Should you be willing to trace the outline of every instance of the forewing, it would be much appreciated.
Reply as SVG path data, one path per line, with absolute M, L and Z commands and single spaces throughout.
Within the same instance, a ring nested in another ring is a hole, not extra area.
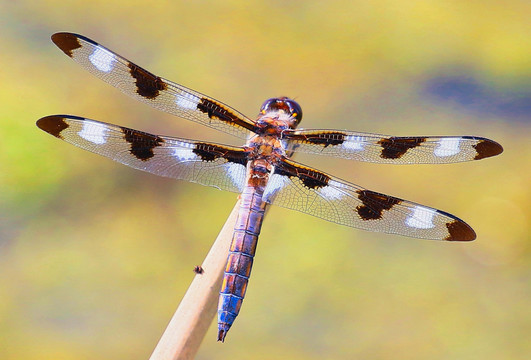
M 471 227 L 457 217 L 442 211 L 401 199 L 371 191 L 344 181 L 322 172 L 287 159 L 278 164 L 270 178 L 265 190 L 264 199 L 269 203 L 303 212 L 329 221 L 348 226 L 371 231 L 389 233 L 412 237 L 437 240 L 468 241 L 475 239 L 476 235 Z
M 254 122 L 241 113 L 218 101 L 205 95 L 155 75 L 84 36 L 70 33 L 61 32 L 53 35 L 52 40 L 63 52 L 94 75 L 120 90 L 124 93 L 157 109 L 204 125 L 245 139 L 249 132 L 255 129 Z
M 56 137 L 81 148 L 106 157 L 131 167 L 161 176 L 190 181 L 224 190 L 240 193 L 245 183 L 246 173 L 247 154 L 243 148 L 155 135 L 123 127 L 69 115 L 54 115 L 42 118 L 37 121 L 38 127 Z
M 293 143 L 295 147 L 295 151 L 307 153 L 325 155 L 368 162 L 396 164 L 434 164 L 451 163 L 482 159 L 500 154 L 503 150 L 501 145 L 492 140 L 480 137 L 466 136 L 418 137 L 398 137 L 366 133 L 332 130 L 300 129 L 302 130 L 288 130 L 283 133 L 283 137 Z

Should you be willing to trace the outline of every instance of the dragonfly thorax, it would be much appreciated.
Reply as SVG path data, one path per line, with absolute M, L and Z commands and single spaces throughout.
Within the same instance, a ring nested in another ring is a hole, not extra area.
M 273 163 L 277 161 L 280 157 L 285 156 L 285 150 L 282 141 L 275 136 L 264 136 L 256 135 L 250 138 L 246 146 L 246 150 L 248 151 L 250 159 L 266 159 Z

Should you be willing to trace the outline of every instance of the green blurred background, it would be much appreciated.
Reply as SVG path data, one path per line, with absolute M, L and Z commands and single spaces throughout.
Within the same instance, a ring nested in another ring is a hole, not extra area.
M 235 202 L 235 194 L 145 174 L 75 148 L 40 131 L 34 124 L 39 117 L 52 114 L 73 114 L 161 134 L 237 144 L 232 138 L 152 109 L 125 96 L 86 72 L 51 44 L 50 35 L 58 31 L 78 32 L 95 40 L 157 74 L 217 98 L 254 118 L 264 98 L 286 95 L 297 98 L 304 111 L 303 127 L 347 129 L 397 135 L 477 135 L 492 138 L 505 146 L 502 156 L 477 162 L 448 165 L 387 166 L 303 156 L 296 159 L 365 187 L 449 211 L 471 223 L 478 235 L 476 242 L 461 244 L 417 240 L 350 229 L 282 208 L 272 208 L 266 219 L 246 300 L 225 344 L 216 343 L 216 328 L 212 326 L 196 358 L 200 359 L 528 359 L 531 352 L 530 163 L 531 75 L 531 4 L 527 1 L 236 1 L 215 2 L 207 1 L 0 1 L 0 7 L 0 359 L 147 359 L 194 275 L 191 269 L 202 261 Z

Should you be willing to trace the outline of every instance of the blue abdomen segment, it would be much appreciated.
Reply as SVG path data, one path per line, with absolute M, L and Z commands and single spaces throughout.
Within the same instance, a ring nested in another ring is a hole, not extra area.
M 263 191 L 258 190 L 251 186 L 246 186 L 241 196 L 241 202 L 237 221 L 235 226 L 231 245 L 220 293 L 218 308 L 218 341 L 224 341 L 226 334 L 237 316 L 240 310 L 247 287 L 257 243 L 263 219 L 266 204 L 262 200 L 262 195 Z

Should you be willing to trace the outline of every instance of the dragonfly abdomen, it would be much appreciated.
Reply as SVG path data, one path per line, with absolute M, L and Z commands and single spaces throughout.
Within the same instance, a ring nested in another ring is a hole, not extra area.
M 252 186 L 246 186 L 241 196 L 241 202 L 237 221 L 234 230 L 226 267 L 220 293 L 218 308 L 218 341 L 224 341 L 225 336 L 238 314 L 245 294 L 250 274 L 252 268 L 253 260 L 266 206 L 266 203 L 262 201 L 263 189 Z

